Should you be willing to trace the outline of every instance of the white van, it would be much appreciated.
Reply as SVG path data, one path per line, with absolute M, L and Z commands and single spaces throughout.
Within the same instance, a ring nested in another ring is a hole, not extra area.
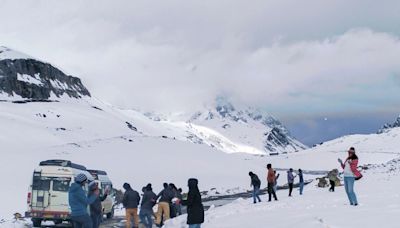
M 104 195 L 107 190 L 109 192 L 107 196 L 102 203 L 103 214 L 105 214 L 109 220 L 111 218 L 114 216 L 114 205 L 115 201 L 114 198 L 115 194 L 113 188 L 112 183 L 108 176 L 106 172 L 101 170 L 88 170 L 88 171 L 93 177 L 96 183 L 98 184 L 100 192 L 100 198 L 103 198 Z
M 68 193 L 70 185 L 75 181 L 74 179 L 77 174 L 82 173 L 86 174 L 89 181 L 94 179 L 84 166 L 76 164 L 66 160 L 49 160 L 40 162 L 39 166 L 34 171 L 31 185 L 29 189 L 27 202 L 28 206 L 28 210 L 26 213 L 26 217 L 32 217 L 33 227 L 40 227 L 42 221 L 53 221 L 57 224 L 65 221 L 69 221 L 70 209 L 68 201 Z

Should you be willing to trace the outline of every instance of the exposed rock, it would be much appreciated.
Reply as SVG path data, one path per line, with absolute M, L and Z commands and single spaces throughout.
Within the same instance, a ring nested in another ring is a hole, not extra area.
M 53 94 L 56 98 L 65 95 L 72 98 L 80 98 L 84 96 L 90 96 L 89 92 L 82 83 L 79 78 L 67 75 L 60 70 L 47 63 L 42 62 L 34 59 L 4 59 L 0 59 L 0 93 L 6 94 L 9 96 L 19 96 L 28 101 L 43 101 L 48 100 Z

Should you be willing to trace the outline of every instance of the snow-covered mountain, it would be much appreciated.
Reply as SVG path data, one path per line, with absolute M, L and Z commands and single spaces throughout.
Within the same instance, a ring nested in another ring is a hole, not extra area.
M 291 136 L 287 128 L 278 120 L 272 116 L 253 108 L 245 108 L 237 109 L 233 104 L 222 98 L 218 98 L 213 106 L 206 108 L 205 111 L 200 111 L 191 116 L 188 122 L 213 129 L 236 142 L 238 142 L 244 145 L 252 145 L 261 154 L 265 153 L 278 154 L 284 152 L 295 152 L 308 148 Z
M 257 161 L 253 160 L 253 156 L 248 154 L 268 154 L 269 150 L 265 147 L 269 132 L 276 126 L 276 131 L 285 132 L 284 128 L 276 121 L 262 117 L 253 117 L 251 113 L 241 114 L 235 110 L 224 113 L 221 106 L 205 109 L 201 113 L 213 113 L 216 118 L 210 119 L 194 118 L 192 114 L 184 115 L 171 115 L 151 114 L 134 110 L 122 110 L 92 97 L 79 78 L 68 76 L 50 64 L 2 46 L 0 56 L 0 143 L 7 156 L 7 164 L 0 166 L 3 173 L 13 169 L 17 163 L 19 169 L 12 178 L 6 180 L 12 187 L 4 190 L 1 199 L 18 202 L 19 211 L 24 205 L 26 190 L 34 168 L 41 160 L 56 158 L 71 160 L 89 167 L 107 170 L 117 187 L 127 180 L 140 186 L 151 182 L 156 185 L 170 180 L 183 187 L 188 177 L 194 176 L 208 181 L 202 185 L 204 189 L 218 188 L 220 192 L 242 186 L 236 182 L 248 183 L 247 171 L 259 167 L 262 171 L 264 165 L 254 165 L 265 162 L 264 158 L 259 156 Z M 294 147 L 282 142 L 270 145 L 277 151 L 284 151 L 286 145 L 288 152 L 295 151 Z M 1 208 L 0 213 L 10 213 L 9 208 Z M 128 175 L 127 169 L 138 175 Z M 229 153 L 243 152 L 237 155 Z M 142 175 L 144 169 L 147 175 Z
M 163 116 L 159 114 L 146 114 L 153 123 L 146 123 L 150 125 L 159 125 L 150 131 L 141 130 L 142 134 L 150 136 L 160 136 L 178 139 L 211 146 L 228 153 L 242 152 L 256 154 L 262 154 L 299 151 L 307 147 L 294 139 L 286 128 L 277 120 L 271 116 L 262 114 L 258 111 L 249 109 L 237 110 L 229 102 L 221 102 L 220 98 L 212 108 L 206 106 L 205 111 L 197 112 L 189 118 L 184 117 L 180 119 L 175 116 Z M 90 94 L 79 78 L 67 75 L 50 64 L 37 60 L 29 56 L 2 46 L 0 52 L 0 91 L 3 100 L 14 100 L 14 102 L 59 100 L 61 97 L 82 98 L 91 106 L 99 106 L 98 102 L 90 98 Z M 126 117 L 119 117 L 132 120 L 124 122 L 133 129 L 136 128 L 131 123 L 143 121 L 142 114 L 135 111 L 124 111 L 109 107 L 109 112 L 119 112 Z
M 384 163 L 400 156 L 400 128 L 393 128 L 379 134 L 345 136 L 296 153 L 279 153 L 299 150 L 304 146 L 291 137 L 287 129 L 277 119 L 251 108 L 239 108 L 223 100 L 219 100 L 196 113 L 184 114 L 165 114 L 149 113 L 133 110 L 122 110 L 100 101 L 86 93 L 76 84 L 71 83 L 61 89 L 57 87 L 46 87 L 69 77 L 61 73 L 57 79 L 46 76 L 45 70 L 35 65 L 52 68 L 43 62 L 3 47 L 0 56 L 0 64 L 7 66 L 25 64 L 30 70 L 24 71 L 23 67 L 10 71 L 1 70 L 0 77 L 1 98 L 0 105 L 0 143 L 3 156 L 0 172 L 5 174 L 2 181 L 8 185 L 0 193 L 0 200 L 5 207 L 0 207 L 0 219 L 10 217 L 15 212 L 23 213 L 25 209 L 27 189 L 32 177 L 32 171 L 40 161 L 50 159 L 67 159 L 83 165 L 89 168 L 106 170 L 113 181 L 116 188 L 120 188 L 124 182 L 129 182 L 137 190 L 148 183 L 152 183 L 155 191 L 161 190 L 163 182 L 172 182 L 184 188 L 189 177 L 197 177 L 202 191 L 218 190 L 222 194 L 234 191 L 246 191 L 249 187 L 248 171 L 256 172 L 262 181 L 262 187 L 265 187 L 265 164 L 272 163 L 275 168 L 301 168 L 306 171 L 325 171 L 338 167 L 337 158 L 346 156 L 346 150 L 351 146 L 355 146 L 360 158 L 360 165 Z M 38 98 L 36 92 L 24 97 L 25 91 L 44 89 Z M 279 156 L 254 156 L 250 154 L 267 154 L 271 151 L 278 152 Z M 12 92 L 2 88 L 6 77 Z M 283 201 L 282 207 L 276 207 L 277 213 L 286 213 L 280 209 L 290 204 Z M 24 80 L 18 80 L 18 74 L 28 74 Z M 306 179 L 315 179 L 313 175 L 307 174 Z M 281 178 L 279 184 L 283 184 L 285 178 Z M 300 204 L 303 211 L 306 204 Z M 321 202 L 324 195 L 319 195 Z M 234 152 L 247 152 L 230 154 Z M 320 208 L 326 208 L 323 204 Z
M 400 114 L 393 123 L 387 123 L 382 126 L 378 131 L 377 133 L 380 134 L 391 130 L 391 129 L 400 127 Z
M 89 92 L 83 85 L 79 78 L 67 75 L 50 64 L 35 59 L 29 56 L 0 45 L 0 99 L 9 99 L 11 98 L 15 100 L 20 99 L 37 101 L 41 101 L 58 98 L 65 95 L 70 97 L 79 98 L 85 96 L 90 96 Z

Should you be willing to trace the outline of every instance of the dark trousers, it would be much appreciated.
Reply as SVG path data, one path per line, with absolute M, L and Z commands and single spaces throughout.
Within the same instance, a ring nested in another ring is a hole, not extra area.
M 334 192 L 335 190 L 335 181 L 330 180 L 330 184 L 331 186 L 329 190 L 330 191 Z
M 271 201 L 271 196 L 273 196 L 275 200 L 278 200 L 274 189 L 274 183 L 268 183 L 267 187 L 268 189 L 269 201 Z
M 75 228 L 92 228 L 92 220 L 90 216 L 88 215 L 84 215 L 80 216 L 71 216 L 71 219 L 73 223 L 74 227 Z
M 91 214 L 92 224 L 93 228 L 99 228 L 101 221 L 102 215 L 100 214 Z
M 139 215 L 141 222 L 142 223 L 143 223 L 146 228 L 151 228 L 153 223 L 152 219 L 153 211 L 148 209 L 141 209 Z
M 288 186 L 289 184 L 289 196 L 291 196 L 293 188 L 293 183 L 289 183 Z

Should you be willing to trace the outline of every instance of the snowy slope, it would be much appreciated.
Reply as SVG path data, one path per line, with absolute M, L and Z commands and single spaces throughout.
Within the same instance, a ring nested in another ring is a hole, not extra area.
M 398 216 L 400 212 L 400 196 L 398 189 L 400 186 L 400 159 L 396 159 L 383 165 L 373 167 L 364 173 L 364 177 L 354 185 L 358 197 L 359 207 L 350 206 L 343 187 L 336 187 L 336 191 L 332 193 L 326 188 L 319 188 L 312 184 L 305 186 L 304 195 L 300 196 L 296 191 L 293 198 L 287 197 L 287 191 L 278 191 L 277 194 L 279 201 L 275 202 L 267 202 L 267 196 L 261 196 L 263 202 L 255 205 L 249 200 L 240 199 L 228 205 L 217 208 L 213 208 L 207 211 L 205 222 L 202 227 L 207 228 L 237 228 L 241 227 L 252 228 L 266 227 L 283 228 L 291 227 L 308 228 L 354 228 L 358 227 L 369 228 L 383 227 L 388 228 L 398 228 Z M 167 221 L 166 228 L 186 228 L 186 215 Z
M 8 59 L 12 60 L 17 59 L 32 59 L 32 57 L 21 52 L 13 50 L 4 46 L 0 46 L 0 60 Z
M 195 115 L 174 116 L 143 113 L 135 110 L 122 110 L 88 96 L 80 96 L 78 88 L 69 87 L 62 95 L 52 94 L 46 102 L 25 102 L 30 100 L 12 93 L 3 94 L 0 103 L 0 143 L 3 156 L 0 166 L 0 171 L 5 174 L 2 181 L 9 186 L 1 189 L 0 200 L 5 207 L 0 207 L 0 219 L 9 217 L 15 212 L 24 213 L 27 191 L 33 170 L 40 161 L 50 159 L 67 159 L 94 169 L 103 169 L 107 171 L 114 182 L 115 187 L 120 188 L 125 181 L 130 182 L 135 189 L 139 189 L 150 181 L 156 190 L 160 190 L 163 182 L 174 182 L 178 186 L 184 187 L 188 178 L 195 177 L 200 180 L 200 188 L 205 191 L 214 190 L 222 193 L 249 190 L 249 179 L 248 174 L 250 170 L 258 174 L 264 183 L 265 164 L 271 162 L 277 168 L 302 168 L 310 171 L 321 170 L 325 171 L 337 167 L 337 157 L 344 157 L 346 149 L 351 146 L 355 146 L 360 156 L 360 164 L 373 164 L 382 163 L 399 156 L 399 127 L 380 134 L 346 136 L 326 143 L 318 147 L 294 153 L 266 156 L 270 150 L 265 147 L 273 148 L 278 152 L 289 152 L 298 150 L 303 146 L 290 136 L 282 124 L 269 116 L 259 115 L 257 111 L 245 108 L 239 110 L 221 107 L 217 105 L 201 111 Z M 35 76 L 35 72 L 30 72 L 29 76 L 14 74 L 15 79 L 28 88 L 40 87 L 43 82 L 41 75 Z M 211 112 L 214 118 L 208 118 Z M 311 175 L 306 178 L 315 178 Z
M 218 97 L 215 101 L 205 106 L 202 110 L 192 113 L 181 113 L 177 114 L 173 113 L 165 114 L 149 113 L 145 113 L 150 119 L 161 122 L 166 121 L 172 121 L 180 123 L 179 125 L 185 127 L 200 140 L 208 145 L 229 153 L 241 152 L 246 153 L 263 155 L 276 154 L 292 152 L 298 152 L 308 147 L 296 140 L 282 123 L 272 116 L 250 107 L 236 108 L 224 98 Z

